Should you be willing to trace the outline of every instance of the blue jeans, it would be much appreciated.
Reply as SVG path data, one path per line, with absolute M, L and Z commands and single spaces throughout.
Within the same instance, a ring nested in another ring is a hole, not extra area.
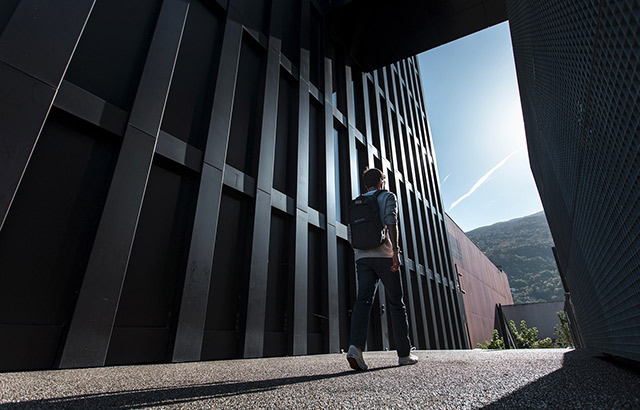
M 411 347 L 409 336 L 406 308 L 403 299 L 403 290 L 400 271 L 392 272 L 391 267 L 393 262 L 391 258 L 362 258 L 356 262 L 357 284 L 357 298 L 352 312 L 351 325 L 350 344 L 364 350 L 367 337 L 370 312 L 378 285 L 378 280 L 382 281 L 386 292 L 388 309 L 391 315 L 395 344 L 399 358 L 409 356 Z

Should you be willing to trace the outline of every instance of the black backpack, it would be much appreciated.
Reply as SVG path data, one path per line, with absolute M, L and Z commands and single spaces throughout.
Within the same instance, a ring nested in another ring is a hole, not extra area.
M 383 191 L 379 190 L 372 195 L 362 195 L 350 201 L 348 209 L 348 221 L 351 233 L 351 244 L 354 249 L 365 250 L 373 249 L 379 247 L 385 242 L 386 238 L 385 230 L 380 217 L 380 213 L 377 196 Z

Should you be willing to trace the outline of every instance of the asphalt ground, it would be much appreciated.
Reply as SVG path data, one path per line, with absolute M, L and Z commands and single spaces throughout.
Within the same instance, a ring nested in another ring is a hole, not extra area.
M 398 367 L 395 352 L 364 352 L 370 371 L 356 372 L 350 369 L 344 354 L 153 365 L 107 367 L 86 369 L 0 373 L 0 409 L 127 409 L 150 408 L 185 409 L 497 409 L 640 409 L 640 373 L 637 362 L 627 362 L 586 350 L 552 349 L 490 351 L 477 349 L 452 351 L 416 351 L 421 361 L 413 366 Z

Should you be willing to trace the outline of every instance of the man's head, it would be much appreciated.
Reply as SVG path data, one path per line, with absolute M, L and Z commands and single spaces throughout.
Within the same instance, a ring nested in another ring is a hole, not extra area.
M 385 178 L 385 176 L 380 169 L 373 168 L 369 168 L 364 170 L 363 177 L 363 181 L 367 190 L 378 189 L 382 189 L 382 184 Z

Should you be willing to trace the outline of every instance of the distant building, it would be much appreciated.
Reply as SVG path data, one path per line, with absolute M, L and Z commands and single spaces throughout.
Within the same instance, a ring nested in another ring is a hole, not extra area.
M 469 342 L 470 347 L 474 348 L 479 343 L 484 343 L 491 338 L 493 329 L 499 329 L 496 319 L 496 304 L 513 305 L 513 299 L 507 275 L 489 260 L 479 248 L 473 243 L 450 217 L 446 214 L 447 227 L 454 266 L 457 273 L 460 289 L 463 295 Z
M 554 339 L 556 338 L 555 327 L 560 323 L 556 312 L 564 311 L 564 305 L 562 301 L 559 302 L 541 302 L 520 304 L 502 305 L 501 308 L 506 322 L 513 320 L 519 332 L 520 324 L 523 319 L 526 322 L 527 328 L 531 328 L 536 327 L 538 331 L 538 338 L 543 339 L 547 337 Z M 500 327 L 495 328 L 500 329 Z

